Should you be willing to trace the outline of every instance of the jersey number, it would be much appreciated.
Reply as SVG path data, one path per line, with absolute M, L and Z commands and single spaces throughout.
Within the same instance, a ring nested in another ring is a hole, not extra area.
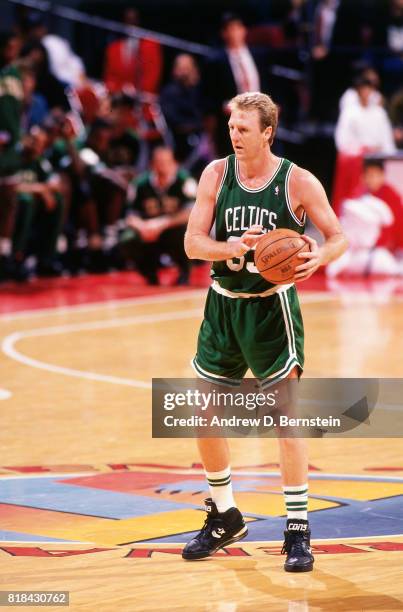
M 245 256 L 238 258 L 234 258 L 226 260 L 226 264 L 231 271 L 238 272 L 244 268 L 245 264 Z M 258 274 L 259 272 L 255 265 L 253 261 L 248 261 L 250 262 L 246 262 L 246 268 L 248 272 Z M 235 241 L 240 238 L 235 236 L 230 236 L 227 241 Z

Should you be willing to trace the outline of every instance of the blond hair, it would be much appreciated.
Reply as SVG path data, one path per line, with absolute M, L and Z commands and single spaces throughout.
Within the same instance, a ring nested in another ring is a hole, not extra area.
M 259 115 L 261 129 L 263 131 L 268 127 L 272 127 L 272 132 L 269 140 L 269 144 L 272 145 L 278 124 L 278 108 L 269 95 L 259 92 L 247 92 L 235 96 L 229 103 L 229 107 L 232 112 L 235 109 L 248 111 L 253 110 L 257 110 Z

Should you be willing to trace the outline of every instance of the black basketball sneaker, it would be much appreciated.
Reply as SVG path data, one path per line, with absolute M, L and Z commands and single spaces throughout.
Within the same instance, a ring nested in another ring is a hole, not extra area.
M 299 519 L 287 519 L 287 528 L 284 532 L 285 539 L 282 550 L 282 554 L 288 554 L 284 566 L 285 571 L 290 572 L 307 572 L 313 569 L 314 558 L 311 551 L 310 542 L 310 536 L 311 534 L 308 521 Z
M 212 555 L 220 549 L 232 543 L 242 539 L 247 535 L 248 531 L 247 527 L 240 512 L 237 508 L 233 507 L 222 513 L 218 512 L 216 505 L 211 498 L 205 500 L 207 515 L 203 527 L 196 537 L 191 540 L 184 548 L 182 553 L 182 557 L 187 560 L 198 560 Z

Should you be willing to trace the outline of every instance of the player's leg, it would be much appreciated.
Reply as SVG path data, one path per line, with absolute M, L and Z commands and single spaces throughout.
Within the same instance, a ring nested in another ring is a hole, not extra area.
M 303 369 L 304 357 L 303 348 L 304 338 L 303 323 L 296 291 L 294 286 L 261 300 L 240 302 L 239 324 L 237 326 L 237 333 L 247 358 L 248 364 L 255 376 L 260 379 L 263 389 L 287 378 L 297 378 Z M 286 540 L 284 550 L 287 554 L 285 569 L 289 571 L 308 571 L 312 568 L 313 558 L 309 549 L 309 527 L 307 519 L 307 455 L 306 444 L 302 438 L 280 438 L 280 462 L 287 513 Z M 250 334 L 250 329 L 254 329 L 254 334 Z
M 231 480 L 230 459 L 230 453 L 227 439 L 223 438 L 198 438 L 197 441 L 199 452 L 205 471 L 207 482 L 209 486 L 210 496 L 217 507 L 218 512 L 224 512 L 232 507 L 237 507 L 233 495 Z
M 183 558 L 191 560 L 207 557 L 226 545 L 244 538 L 247 534 L 247 529 L 242 516 L 236 505 L 232 491 L 229 448 L 227 440 L 223 438 L 198 438 L 198 446 L 210 492 L 210 498 L 205 499 L 207 518 L 201 531 L 185 547 L 182 554 Z M 230 331 L 231 309 L 230 298 L 226 298 L 210 290 L 206 303 L 205 316 L 199 335 L 197 354 L 193 362 L 194 369 L 200 377 L 216 385 L 220 384 L 237 385 L 247 369 L 238 346 Z
M 308 456 L 306 440 L 298 437 L 291 438 L 279 438 L 280 464 L 284 497 L 287 514 L 287 521 L 283 551 L 287 556 L 284 567 L 286 571 L 296 572 L 312 571 L 314 561 L 310 547 L 310 531 L 307 513 L 308 499 Z M 296 366 L 287 378 L 296 378 L 300 375 Z
M 184 548 L 182 554 L 183 558 L 187 560 L 196 560 L 210 556 L 222 548 L 245 537 L 248 531 L 241 513 L 236 506 L 232 491 L 229 451 L 228 442 L 223 438 L 198 438 L 198 446 L 201 459 L 203 463 L 210 493 L 210 497 L 205 500 L 205 507 L 207 515 L 205 522 L 201 530 Z

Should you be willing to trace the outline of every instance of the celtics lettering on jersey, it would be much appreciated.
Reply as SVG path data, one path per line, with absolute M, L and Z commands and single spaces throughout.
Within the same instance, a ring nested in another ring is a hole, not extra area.
M 217 241 L 225 241 L 236 240 L 248 229 L 254 225 L 262 225 L 265 232 L 278 228 L 288 228 L 303 234 L 304 220 L 298 219 L 291 207 L 288 190 L 289 178 L 293 163 L 285 159 L 280 159 L 276 170 L 269 181 L 259 189 L 251 189 L 242 184 L 239 174 L 238 162 L 233 154 L 227 158 L 223 177 L 217 199 L 215 225 L 215 232 Z M 254 264 L 254 251 L 250 250 L 243 257 L 214 262 L 212 268 L 212 276 L 222 288 L 235 292 L 248 293 L 261 293 L 273 286 L 269 282 L 262 278 Z

